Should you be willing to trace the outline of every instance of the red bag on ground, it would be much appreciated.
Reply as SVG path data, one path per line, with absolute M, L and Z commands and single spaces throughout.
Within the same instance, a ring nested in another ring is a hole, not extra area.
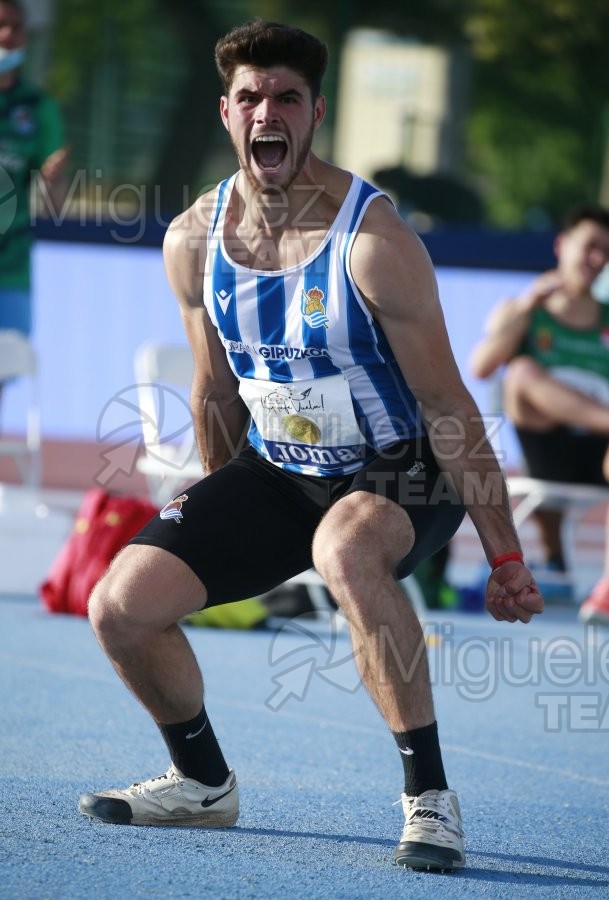
M 111 495 L 98 487 L 86 492 L 77 514 L 72 532 L 52 565 L 46 580 L 42 584 L 39 590 L 42 601 L 51 612 L 68 613 L 86 616 L 88 599 L 94 586 L 107 570 L 113 558 L 140 529 L 159 511 L 148 501 L 130 496 Z

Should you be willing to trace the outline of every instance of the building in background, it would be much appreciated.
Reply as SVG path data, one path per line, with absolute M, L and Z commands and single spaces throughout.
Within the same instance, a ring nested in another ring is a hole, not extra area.
M 334 157 L 337 164 L 351 170 L 389 190 L 406 212 L 415 212 L 444 220 L 456 219 L 474 221 L 481 210 L 473 192 L 460 181 L 463 125 L 468 105 L 468 58 L 463 51 L 418 43 L 384 32 L 369 30 L 355 30 L 348 35 L 341 58 Z

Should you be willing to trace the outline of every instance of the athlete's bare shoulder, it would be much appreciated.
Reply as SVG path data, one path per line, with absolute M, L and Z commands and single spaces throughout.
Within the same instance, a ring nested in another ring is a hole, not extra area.
M 353 257 L 363 264 L 369 264 L 375 261 L 381 270 L 403 263 L 410 265 L 418 261 L 428 263 L 428 258 L 423 243 L 411 226 L 402 218 L 393 204 L 385 194 L 374 198 L 367 208 L 356 238 Z
M 421 240 L 411 227 L 404 221 L 387 197 L 380 196 L 372 200 L 366 211 L 354 242 L 351 257 L 351 269 L 355 281 L 373 311 L 403 310 L 405 302 L 411 307 L 430 300 L 435 303 L 437 292 L 431 260 Z
M 199 303 L 207 253 L 207 238 L 209 225 L 217 190 L 216 188 L 199 197 L 191 206 L 172 220 L 166 232 L 163 244 L 163 256 L 169 283 L 181 303 Z
M 164 244 L 172 251 L 178 251 L 184 249 L 184 245 L 190 246 L 202 240 L 206 240 L 213 208 L 218 189 L 214 188 L 197 198 L 193 204 L 173 219 L 170 224 L 165 235 Z

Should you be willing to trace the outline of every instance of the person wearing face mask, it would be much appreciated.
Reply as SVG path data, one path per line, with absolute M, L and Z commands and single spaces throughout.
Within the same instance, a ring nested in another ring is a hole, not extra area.
M 25 55 L 26 27 L 24 10 L 19 0 L 0 0 L 0 329 L 14 329 L 29 337 L 32 328 L 31 275 L 31 250 L 33 237 L 30 210 L 31 185 L 39 178 L 44 184 L 47 195 L 54 204 L 59 200 L 68 151 L 64 144 L 62 118 L 57 104 L 47 93 L 23 79 L 21 70 Z
M 529 476 L 549 481 L 604 485 L 609 481 L 609 305 L 597 300 L 597 280 L 609 261 L 609 210 L 595 204 L 584 204 L 570 210 L 555 241 L 556 268 L 537 277 L 521 296 L 503 301 L 490 313 L 485 338 L 475 347 L 470 363 L 474 375 L 486 379 L 504 365 L 503 407 L 516 428 Z M 561 512 L 544 508 L 535 514 L 547 562 L 552 570 L 565 571 L 560 530 Z M 581 608 L 579 617 L 586 621 L 609 625 L 609 544 L 607 540 L 605 573 Z

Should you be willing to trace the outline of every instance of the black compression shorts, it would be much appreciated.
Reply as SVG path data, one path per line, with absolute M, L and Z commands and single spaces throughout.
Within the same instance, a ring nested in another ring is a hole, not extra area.
M 312 566 L 311 550 L 314 533 L 325 512 L 340 498 L 359 490 L 384 496 L 396 502 L 406 510 L 414 526 L 415 543 L 407 558 L 397 567 L 396 576 L 402 578 L 411 573 L 419 563 L 447 544 L 460 525 L 464 515 L 464 508 L 438 467 L 428 440 L 419 438 L 387 449 L 363 469 L 349 476 L 324 478 L 288 472 L 263 459 L 251 446 L 223 467 L 184 491 L 177 500 L 164 508 L 163 515 L 171 518 L 156 516 L 129 543 L 155 546 L 167 550 L 187 563 L 208 590 L 208 607 L 262 594 Z
M 547 481 L 568 482 L 579 484 L 604 485 L 608 484 L 603 474 L 603 461 L 609 445 L 607 438 L 600 435 L 576 432 L 561 425 L 549 431 L 541 432 L 518 428 L 516 432 L 523 451 L 527 472 L 532 477 Z

